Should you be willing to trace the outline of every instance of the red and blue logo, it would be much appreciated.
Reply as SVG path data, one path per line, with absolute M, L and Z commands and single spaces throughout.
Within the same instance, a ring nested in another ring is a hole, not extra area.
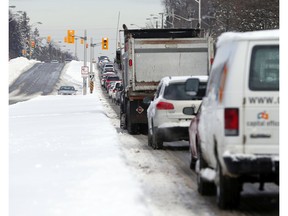
M 269 115 L 266 111 L 262 111 L 264 112 L 258 113 L 257 118 L 260 119 L 268 120 L 269 119 Z

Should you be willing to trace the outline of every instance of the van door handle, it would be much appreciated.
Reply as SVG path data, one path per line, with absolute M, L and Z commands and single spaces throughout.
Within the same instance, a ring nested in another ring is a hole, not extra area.
M 271 135 L 269 134 L 251 134 L 250 137 L 251 138 L 255 139 L 260 138 L 271 138 Z

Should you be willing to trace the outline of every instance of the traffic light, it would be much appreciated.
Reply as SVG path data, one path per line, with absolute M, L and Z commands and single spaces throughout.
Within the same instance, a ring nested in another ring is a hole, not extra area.
M 51 36 L 49 36 L 51 35 L 47 36 L 47 43 L 50 43 L 51 41 Z
M 108 44 L 109 46 L 108 38 L 102 38 L 102 50 L 108 50 Z
M 75 38 L 75 30 L 68 30 L 67 33 L 67 43 L 74 44 Z
M 84 39 L 81 39 L 80 42 L 80 44 L 84 44 Z
M 64 43 L 67 43 L 68 42 L 67 37 L 64 37 Z
M 35 41 L 33 39 L 31 42 L 31 47 L 34 48 L 35 48 Z

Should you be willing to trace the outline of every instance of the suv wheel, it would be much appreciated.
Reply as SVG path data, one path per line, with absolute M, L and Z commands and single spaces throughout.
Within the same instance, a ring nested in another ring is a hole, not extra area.
M 153 149 L 162 149 L 163 147 L 163 141 L 159 134 L 158 129 L 155 127 L 153 127 L 152 141 L 152 145 Z

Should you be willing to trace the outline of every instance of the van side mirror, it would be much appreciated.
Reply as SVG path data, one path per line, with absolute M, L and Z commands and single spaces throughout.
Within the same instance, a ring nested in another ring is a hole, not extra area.
M 185 90 L 188 95 L 193 96 L 197 95 L 199 87 L 199 82 L 200 82 L 198 78 L 191 78 L 187 79 L 187 80 L 185 84 Z

